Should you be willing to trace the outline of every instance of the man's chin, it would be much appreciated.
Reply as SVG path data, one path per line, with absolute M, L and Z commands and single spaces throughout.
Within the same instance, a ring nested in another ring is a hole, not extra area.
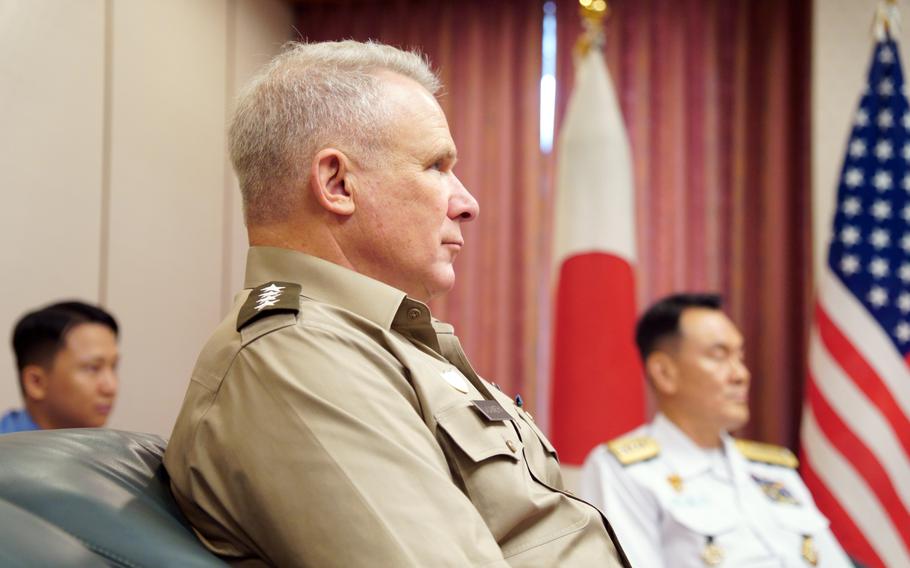
M 737 409 L 727 414 L 727 431 L 735 431 L 745 426 L 749 422 L 750 414 L 747 406 L 746 408 Z
M 455 281 L 455 274 L 450 264 L 447 270 L 440 270 L 431 278 L 426 287 L 426 294 L 427 298 L 431 299 L 439 297 L 447 293 L 453 288 Z

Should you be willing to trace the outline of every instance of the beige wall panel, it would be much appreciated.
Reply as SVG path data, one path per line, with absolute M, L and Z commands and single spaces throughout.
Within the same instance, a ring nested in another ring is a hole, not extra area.
M 878 0 L 815 0 L 813 18 L 812 137 L 813 219 L 815 270 L 817 275 L 826 262 L 836 191 L 836 182 L 840 172 L 853 116 L 865 81 L 874 42 L 871 27 Z M 910 62 L 910 25 L 905 24 L 899 40 L 902 64 L 906 73 Z M 902 0 L 899 4 L 906 22 L 910 22 L 910 5 Z
M 227 0 L 169 1 L 154 2 L 114 2 L 113 33 L 110 233 L 108 299 L 123 324 L 120 398 L 110 426 L 169 435 L 199 349 L 220 318 L 224 176 L 224 131 L 226 72 Z
M 240 0 L 232 4 L 232 40 L 228 48 L 231 78 L 229 87 L 228 118 L 233 109 L 235 96 L 265 63 L 280 52 L 283 44 L 294 37 L 293 26 L 293 14 L 289 4 L 281 0 Z M 248 241 L 243 223 L 241 202 L 238 185 L 229 160 L 226 160 L 225 209 L 226 214 L 225 241 L 228 248 L 226 252 L 225 278 L 222 301 L 225 311 L 231 303 L 234 294 L 242 287 Z
M 102 0 L 0 0 L 0 184 L 4 206 L 0 207 L 0 240 L 3 244 L 0 305 L 0 413 L 21 403 L 8 341 L 13 323 L 25 310 L 61 297 L 98 301 L 102 171 L 104 52 L 104 4 Z

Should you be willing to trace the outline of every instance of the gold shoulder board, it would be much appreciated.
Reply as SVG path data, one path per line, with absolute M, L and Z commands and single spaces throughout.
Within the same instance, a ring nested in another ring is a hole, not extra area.
M 798 467 L 799 462 L 796 456 L 788 449 L 784 447 L 771 444 L 736 439 L 735 445 L 745 458 L 751 461 L 765 463 L 794 469 Z
M 248 324 L 262 317 L 276 313 L 299 313 L 301 285 L 297 284 L 273 281 L 261 285 L 253 289 L 239 312 L 236 327 L 238 331 Z
M 650 437 L 646 436 L 639 436 L 637 437 L 624 437 L 606 443 L 606 447 L 622 465 L 627 466 L 654 458 L 660 453 L 660 447 L 657 441 Z

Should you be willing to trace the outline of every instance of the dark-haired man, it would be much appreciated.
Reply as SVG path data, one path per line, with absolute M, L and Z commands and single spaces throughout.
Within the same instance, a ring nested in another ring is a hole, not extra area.
M 615 525 L 619 538 L 633 565 L 652 568 L 711 566 L 820 566 L 828 568 L 851 566 L 795 469 L 798 460 L 785 448 L 730 438 L 729 432 L 739 429 L 749 420 L 748 395 L 750 375 L 743 358 L 743 338 L 731 320 L 721 310 L 720 297 L 712 294 L 678 294 L 657 302 L 638 320 L 636 340 L 659 411 L 651 423 L 593 450 L 582 469 L 581 495 L 601 507 Z
M 24 409 L 8 411 L 0 420 L 0 433 L 42 429 L 99 427 L 105 424 L 112 409 L 118 388 L 117 366 L 119 355 L 117 342 L 118 326 L 114 318 L 101 308 L 80 302 L 72 301 L 57 303 L 28 313 L 21 318 L 14 328 L 12 340 L 24 404 Z

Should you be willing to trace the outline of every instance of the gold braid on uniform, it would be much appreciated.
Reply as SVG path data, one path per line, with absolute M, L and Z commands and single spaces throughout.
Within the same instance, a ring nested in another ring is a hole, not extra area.
M 744 457 L 750 461 L 764 463 L 794 469 L 798 467 L 799 462 L 796 456 L 788 449 L 784 447 L 766 443 L 737 439 L 735 442 L 736 447 Z
M 627 466 L 654 458 L 660 453 L 660 445 L 656 440 L 648 436 L 628 436 L 616 439 L 606 443 L 606 447 L 612 454 L 623 466 Z

